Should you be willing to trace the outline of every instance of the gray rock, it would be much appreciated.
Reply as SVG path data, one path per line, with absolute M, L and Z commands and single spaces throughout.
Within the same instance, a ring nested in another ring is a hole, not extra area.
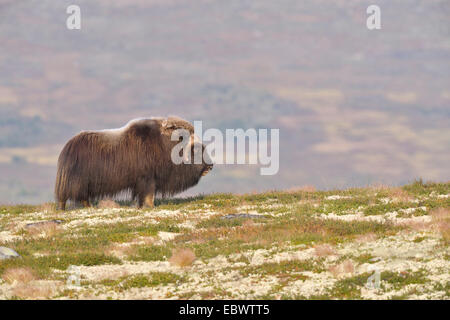
M 230 214 L 220 217 L 223 219 L 230 219 L 243 218 L 254 219 L 263 218 L 266 216 L 264 215 L 249 214 L 243 213 L 240 213 L 236 214 Z
M 4 260 L 12 258 L 17 258 L 21 256 L 17 253 L 17 252 L 12 249 L 5 247 L 0 246 L 0 260 Z
M 63 223 L 63 220 L 59 220 L 53 219 L 55 220 L 43 221 L 42 221 L 34 223 L 30 223 L 25 225 L 26 228 L 33 227 L 41 226 L 47 224 L 56 223 L 54 224 L 59 224 Z
M 369 261 L 373 262 L 377 262 L 383 260 L 379 257 L 373 257 L 375 258 L 371 258 Z

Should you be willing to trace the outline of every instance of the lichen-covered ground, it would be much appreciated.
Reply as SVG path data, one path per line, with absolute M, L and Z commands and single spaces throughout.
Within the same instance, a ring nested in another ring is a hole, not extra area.
M 0 299 L 7 299 L 322 299 L 450 299 L 450 267 L 448 246 L 450 239 L 450 183 L 424 183 L 419 181 L 399 188 L 380 186 L 357 189 L 326 191 L 314 191 L 311 187 L 288 191 L 243 195 L 221 194 L 160 201 L 154 209 L 139 210 L 106 202 L 101 203 L 101 208 L 77 209 L 66 212 L 54 211 L 53 205 L 0 207 L 0 246 L 12 248 L 22 257 L 0 261 Z M 378 273 L 380 281 L 368 282 L 369 277 L 375 280 Z

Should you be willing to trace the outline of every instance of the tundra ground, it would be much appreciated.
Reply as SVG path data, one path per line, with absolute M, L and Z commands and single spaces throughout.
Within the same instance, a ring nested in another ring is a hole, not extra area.
M 185 199 L 160 200 L 155 209 L 140 210 L 103 201 L 98 207 L 61 212 L 54 210 L 54 205 L 0 207 L 0 246 L 15 249 L 22 257 L 0 261 L 0 299 L 311 299 L 450 299 L 450 269 L 448 245 L 450 240 L 450 183 L 427 183 L 419 182 L 396 188 L 381 186 L 346 190 L 316 191 L 312 188 L 244 195 L 216 194 Z M 368 279 L 375 279 L 378 273 L 380 281 L 368 286 Z

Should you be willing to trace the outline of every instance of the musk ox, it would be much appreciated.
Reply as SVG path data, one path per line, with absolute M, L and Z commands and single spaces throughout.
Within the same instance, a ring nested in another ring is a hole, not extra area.
M 155 195 L 171 196 L 197 184 L 202 176 L 208 173 L 213 168 L 209 158 L 203 156 L 200 164 L 190 163 L 177 164 L 172 161 L 171 154 L 172 149 L 182 140 L 172 141 L 172 133 L 177 129 L 184 129 L 190 136 L 187 146 L 192 153 L 200 147 L 203 152 L 206 147 L 194 139 L 194 127 L 187 121 L 174 117 L 158 118 L 136 119 L 131 121 L 122 128 L 97 131 L 84 131 L 70 139 L 64 147 L 59 156 L 55 190 L 55 196 L 60 209 L 65 210 L 66 202 L 70 200 L 80 202 L 85 206 L 89 206 L 91 201 L 106 196 L 113 196 L 122 191 L 130 191 L 133 199 L 137 199 L 139 207 L 145 206 L 153 207 Z

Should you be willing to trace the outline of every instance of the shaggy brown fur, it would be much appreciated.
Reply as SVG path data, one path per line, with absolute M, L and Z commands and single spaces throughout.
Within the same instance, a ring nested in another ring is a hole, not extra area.
M 80 133 L 67 142 L 59 157 L 55 193 L 59 208 L 65 210 L 66 201 L 71 200 L 83 203 L 87 207 L 90 201 L 107 196 L 112 196 L 122 191 L 131 191 L 133 199 L 137 199 L 140 208 L 144 205 L 152 207 L 155 194 L 170 196 L 197 184 L 201 176 L 206 174 L 212 167 L 204 162 L 200 164 L 174 164 L 171 160 L 171 150 L 179 142 L 171 140 L 171 135 L 174 129 L 186 129 L 193 135 L 193 126 L 188 122 L 180 118 L 169 117 L 168 119 L 156 118 L 131 120 L 124 128 L 99 131 L 85 131 Z

